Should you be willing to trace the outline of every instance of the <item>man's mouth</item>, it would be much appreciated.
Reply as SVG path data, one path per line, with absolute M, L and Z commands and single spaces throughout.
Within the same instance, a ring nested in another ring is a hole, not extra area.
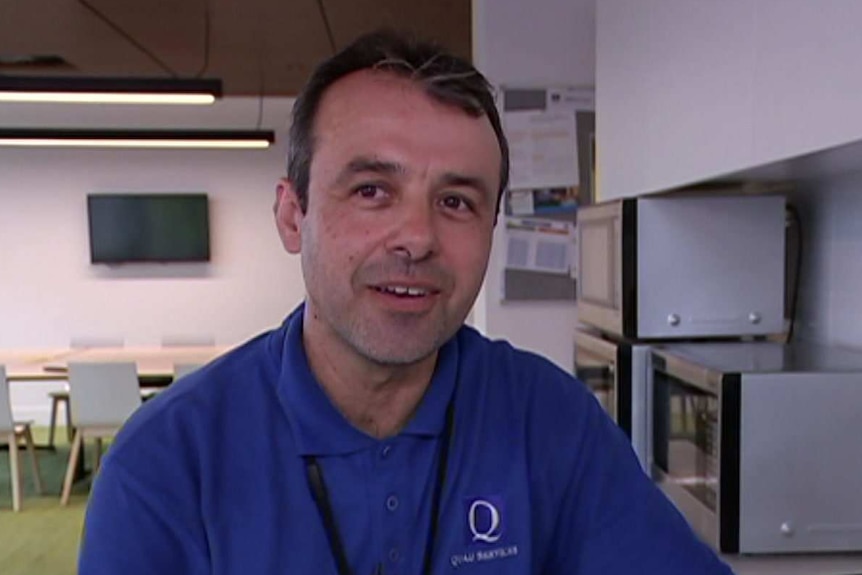
M 374 286 L 374 289 L 382 293 L 389 294 L 401 297 L 424 297 L 429 295 L 433 292 L 430 289 L 412 286 L 390 285 L 384 286 Z

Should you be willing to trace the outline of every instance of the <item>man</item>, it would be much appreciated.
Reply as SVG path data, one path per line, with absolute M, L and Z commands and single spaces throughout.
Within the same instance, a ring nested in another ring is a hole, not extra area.
M 308 298 L 277 330 L 262 335 L 188 377 L 142 408 L 123 430 L 108 455 L 92 493 L 80 561 L 80 574 L 406 574 L 721 574 L 730 572 L 693 535 L 677 512 L 641 472 L 625 438 L 578 381 L 541 358 L 486 339 L 462 324 L 476 297 L 487 266 L 500 195 L 507 183 L 508 151 L 488 84 L 471 65 L 423 44 L 414 44 L 388 32 L 362 37 L 316 70 L 294 107 L 287 177 L 278 184 L 275 219 L 285 249 L 300 255 Z

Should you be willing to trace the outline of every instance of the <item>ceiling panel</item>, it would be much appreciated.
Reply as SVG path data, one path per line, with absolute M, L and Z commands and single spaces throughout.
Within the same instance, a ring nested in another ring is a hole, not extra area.
M 59 55 L 72 67 L 52 69 L 0 66 L 0 74 L 36 73 L 44 75 L 72 73 L 99 76 L 206 76 L 223 78 L 227 95 L 295 95 L 316 63 L 333 52 L 323 17 L 328 19 L 337 49 L 364 32 L 384 25 L 438 40 L 459 55 L 470 58 L 470 0 L 399 1 L 395 0 L 0 0 L 0 59 L 30 55 Z M 204 41 L 209 23 L 209 44 Z
M 421 37 L 432 38 L 462 57 L 471 58 L 471 18 L 470 3 L 462 0 L 439 0 L 424 2 L 408 2 L 401 0 L 322 0 L 327 11 L 337 45 L 342 46 L 358 35 L 381 26 L 386 26 L 415 33 Z
M 118 73 L 125 68 L 144 75 L 165 74 L 162 70 L 130 43 L 103 23 L 81 4 L 74 0 L 0 0 L 0 56 L 17 56 L 53 54 L 60 55 L 72 65 L 74 71 L 97 75 Z
M 85 8 L 89 16 L 120 37 L 127 36 L 129 45 L 139 44 L 139 52 L 151 54 L 150 60 L 162 62 L 159 66 L 166 72 L 184 76 L 195 75 L 203 68 L 206 52 L 206 34 L 208 2 L 184 0 L 88 0 L 77 3 Z

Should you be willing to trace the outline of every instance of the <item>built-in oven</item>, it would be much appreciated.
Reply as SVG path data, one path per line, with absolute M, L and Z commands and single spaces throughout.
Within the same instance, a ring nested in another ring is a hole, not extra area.
M 723 552 L 752 554 L 862 551 L 862 353 L 804 344 L 784 345 L 770 342 L 667 345 L 652 351 L 652 477 L 704 539 Z
M 575 330 L 575 372 L 577 377 L 591 390 L 605 410 L 631 440 L 633 449 L 645 472 L 649 472 L 649 412 L 648 403 L 650 398 L 648 381 L 650 376 L 649 366 L 651 358 L 649 345 L 641 344 L 610 338 L 589 327 L 581 326 Z
M 785 198 L 778 196 L 708 194 L 629 198 L 585 206 L 579 208 L 577 225 L 578 267 L 577 297 L 579 321 L 628 339 L 681 339 L 769 335 L 782 332 L 784 327 L 785 227 Z

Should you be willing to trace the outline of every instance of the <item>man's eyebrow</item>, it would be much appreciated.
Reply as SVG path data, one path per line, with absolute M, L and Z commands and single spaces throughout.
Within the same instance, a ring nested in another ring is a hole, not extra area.
M 474 188 L 483 195 L 487 197 L 491 195 L 491 190 L 488 184 L 483 178 L 476 176 L 451 172 L 447 172 L 440 177 L 439 182 L 444 186 Z
M 373 157 L 360 156 L 350 160 L 344 168 L 340 171 L 336 180 L 337 184 L 344 184 L 357 174 L 370 173 L 392 176 L 397 175 L 403 175 L 407 173 L 407 169 L 404 165 L 394 161 L 389 161 Z M 485 179 L 477 176 L 454 172 L 446 172 L 437 179 L 437 185 L 444 187 L 463 187 L 475 189 L 487 197 L 496 196 Z
M 406 173 L 406 168 L 402 165 L 396 162 L 388 161 L 377 158 L 360 156 L 352 159 L 340 172 L 337 178 L 336 182 L 340 184 L 348 180 L 356 174 L 365 173 L 374 173 L 386 175 L 397 175 Z

